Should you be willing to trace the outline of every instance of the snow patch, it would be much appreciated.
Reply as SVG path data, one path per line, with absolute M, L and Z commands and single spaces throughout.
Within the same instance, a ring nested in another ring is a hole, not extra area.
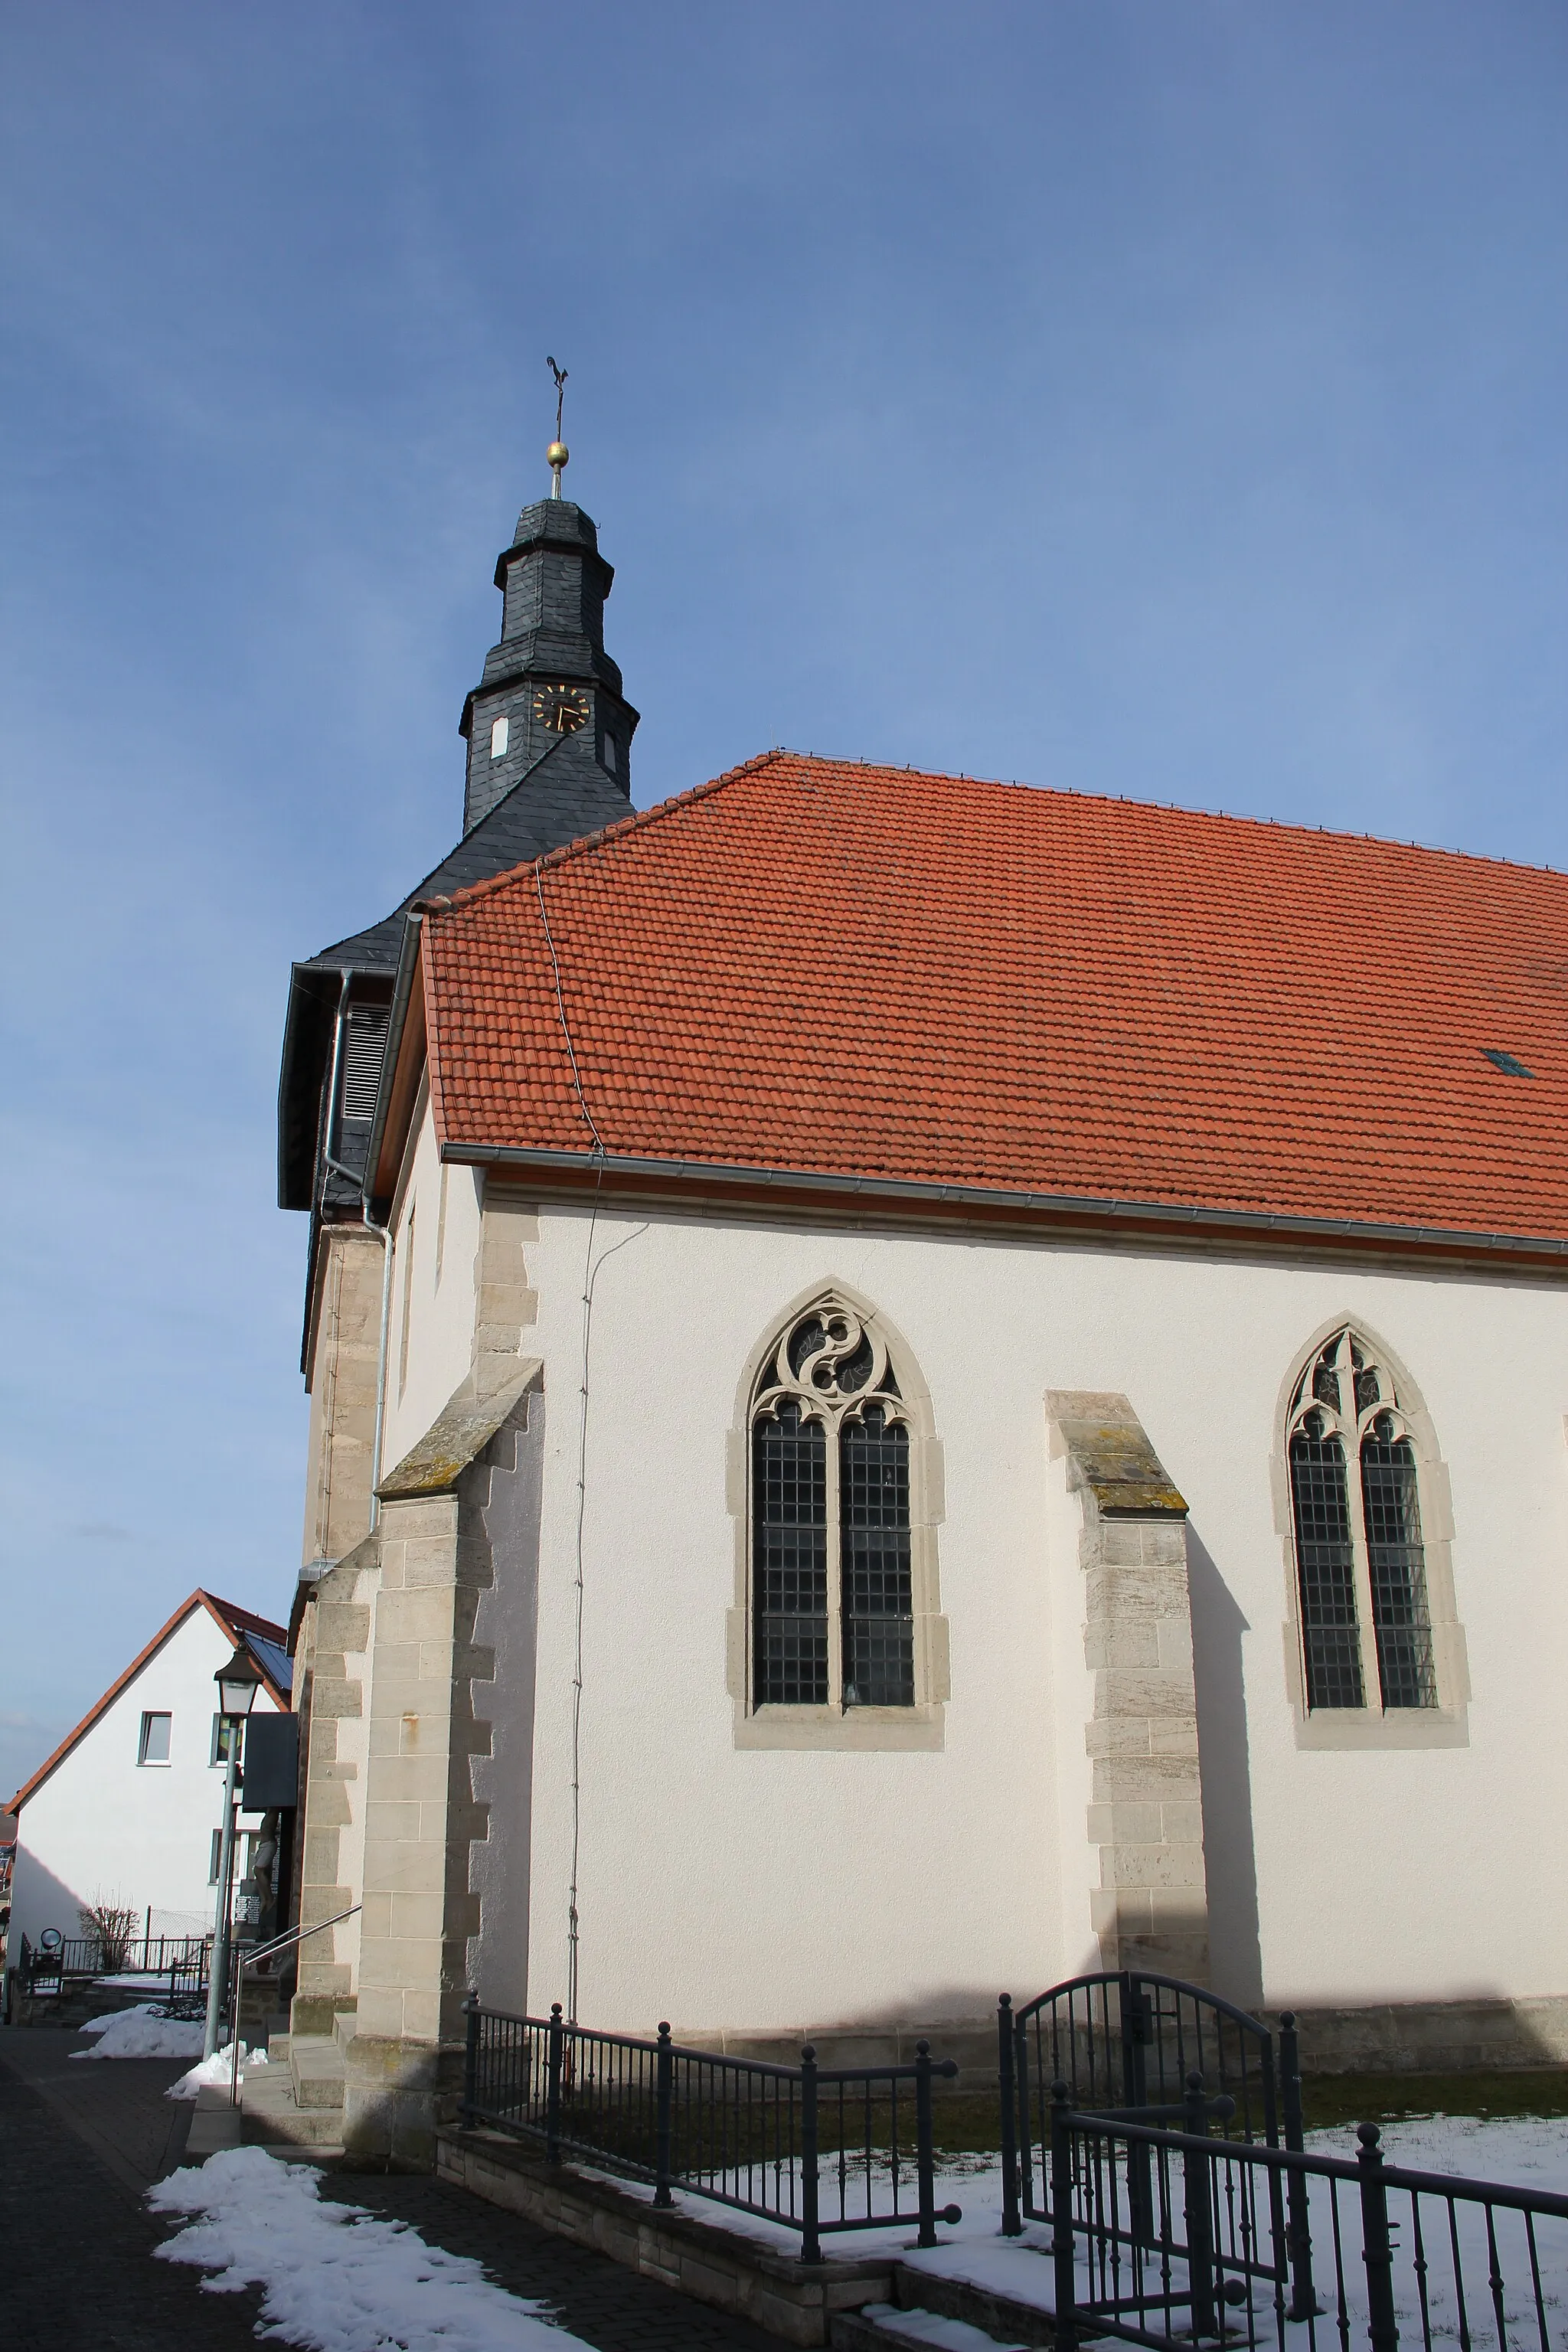
M 184 2100 L 195 2100 L 203 2087 L 210 2085 L 229 2086 L 234 2079 L 234 2050 L 232 2042 L 203 2059 L 166 2090 L 164 2096 Z M 239 2046 L 239 2080 L 243 2083 L 247 2074 L 268 2064 L 267 2053 L 259 2050 L 249 2050 L 243 2041 Z M 196 2046 L 199 2051 L 202 2033 L 198 2028 Z
M 968 2323 L 939 2315 L 919 2308 L 907 2310 L 883 2303 L 865 2305 L 859 2315 L 872 2322 L 894 2342 L 940 2347 L 940 2352 L 1026 2352 L 1026 2347 L 1016 2345 L 1004 2345 L 986 2332 Z
M 202 2024 L 157 2017 L 151 2003 L 143 2003 L 88 2022 L 81 2030 L 96 2038 L 93 2047 L 70 2053 L 73 2059 L 178 2058 L 200 2057 L 204 2037 Z
M 321 2173 L 308 2166 L 280 2163 L 258 2147 L 216 2153 L 203 2166 L 180 2170 L 148 2191 L 148 2205 L 160 2213 L 197 2217 L 155 2252 L 159 2258 L 197 2265 L 216 2273 L 201 2282 L 209 2292 L 237 2292 L 252 2285 L 264 2289 L 261 2332 L 312 2352 L 589 2352 L 581 2340 L 546 2320 L 542 2305 L 514 2297 L 487 2280 L 479 2262 L 427 2246 L 416 2230 L 319 2197 Z

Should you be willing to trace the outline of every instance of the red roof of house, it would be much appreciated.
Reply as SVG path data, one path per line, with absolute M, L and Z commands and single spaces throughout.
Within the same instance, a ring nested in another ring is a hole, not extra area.
M 270 1647 L 286 1653 L 287 1629 L 237 1605 L 221 1600 L 198 1588 L 187 1598 L 9 1801 L 7 1811 L 16 1813 L 109 1708 L 137 1674 L 198 1608 L 205 1608 L 226 1640 L 237 1647 L 243 1635 L 255 1635 Z M 290 1709 L 289 1686 L 277 1680 L 268 1657 L 246 1644 L 269 1697 L 281 1713 Z
M 912 1186 L 1403 1228 L 1568 1241 L 1568 879 L 1554 873 L 1366 838 L 1079 794 L 773 753 L 601 835 L 479 887 L 426 918 L 421 944 L 432 1097 L 440 1140 L 470 1158 L 499 1152 L 588 1155 L 595 1129 L 611 1165 L 633 1160 L 854 1180 L 862 1191 Z M 1487 1050 L 1514 1055 L 1532 1076 L 1508 1075 Z

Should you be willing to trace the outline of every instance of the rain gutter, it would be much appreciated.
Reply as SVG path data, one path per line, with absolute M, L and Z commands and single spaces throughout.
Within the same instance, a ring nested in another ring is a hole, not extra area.
M 610 1155 L 601 1160 L 581 1152 L 448 1141 L 440 1148 L 444 1160 L 588 1178 L 598 1170 L 607 1178 L 738 1192 L 745 1188 L 779 1196 L 788 1192 L 913 1208 L 947 1208 L 961 1213 L 1023 1216 L 1046 1223 L 1077 1222 L 1109 1227 L 1147 1227 L 1173 1235 L 1186 1233 L 1380 1248 L 1548 1258 L 1568 1264 L 1568 1238 L 1362 1222 L 1357 1220 L 977 1186 L 807 1171 L 775 1167 Z

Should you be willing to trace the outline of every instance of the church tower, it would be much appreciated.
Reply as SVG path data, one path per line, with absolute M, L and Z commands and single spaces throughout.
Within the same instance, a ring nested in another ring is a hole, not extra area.
M 310 1214 L 301 1364 L 312 1402 L 304 1553 L 308 1578 L 359 1543 L 370 1525 L 382 1247 L 365 1215 L 362 1187 L 406 918 L 419 899 L 448 896 L 621 821 L 631 813 L 629 750 L 639 715 L 625 699 L 620 669 L 604 647 L 604 610 L 615 572 L 599 551 L 595 522 L 561 492 L 567 451 L 558 439 L 551 447 L 552 495 L 524 507 L 493 575 L 503 600 L 501 629 L 458 722 L 468 750 L 461 835 L 386 918 L 292 966 L 279 1099 L 279 1205 Z
M 501 636 L 486 659 L 480 683 L 467 698 L 459 728 L 468 746 L 464 830 L 467 835 L 510 794 L 550 762 L 550 785 L 568 775 L 607 779 L 629 801 L 629 752 L 639 714 L 624 699 L 620 669 L 604 649 L 604 610 L 615 572 L 598 551 L 596 525 L 578 506 L 556 495 L 522 509 L 512 544 L 498 559 L 494 583 L 504 597 Z

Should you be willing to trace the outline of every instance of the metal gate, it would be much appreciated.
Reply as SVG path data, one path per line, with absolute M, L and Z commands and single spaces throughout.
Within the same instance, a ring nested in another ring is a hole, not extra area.
M 1205 1988 L 1157 1973 L 1125 1970 L 1080 1977 L 1057 1985 L 1015 2011 L 1009 1995 L 998 2002 L 998 2053 L 1001 2094 L 1005 2234 L 1019 2235 L 1025 2221 L 1052 2219 L 1049 2175 L 1054 2085 L 1067 2086 L 1056 2106 L 1155 2129 L 1171 2127 L 1300 2152 L 1303 2144 L 1300 2070 L 1294 2017 L 1283 2016 L 1278 2062 L 1272 2034 L 1258 2020 Z M 1314 2309 L 1304 2186 L 1291 2173 L 1284 2212 L 1275 2217 L 1290 2257 L 1293 2319 Z M 1133 2242 L 1148 2243 L 1160 2228 L 1150 2147 L 1145 2140 L 1126 2147 L 1126 2221 Z M 1279 2177 L 1270 2174 L 1269 2198 L 1281 2197 Z

